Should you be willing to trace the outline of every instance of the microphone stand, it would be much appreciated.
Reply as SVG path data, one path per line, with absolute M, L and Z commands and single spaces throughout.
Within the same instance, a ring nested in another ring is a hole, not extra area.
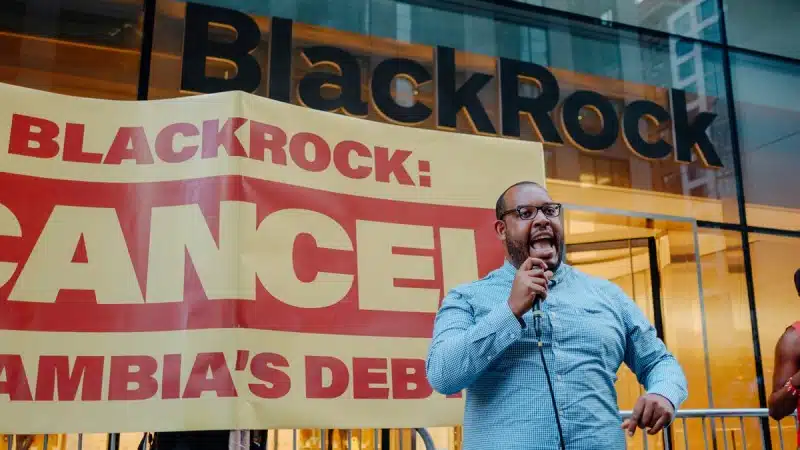
M 547 382 L 554 412 L 559 435 L 560 449 L 565 450 L 565 445 L 562 427 L 553 388 L 552 383 L 543 352 L 543 346 L 541 338 L 541 319 L 544 314 L 541 308 L 541 303 L 542 301 L 540 296 L 536 296 L 533 305 L 533 309 L 534 329 L 537 341 L 537 345 L 546 377 Z

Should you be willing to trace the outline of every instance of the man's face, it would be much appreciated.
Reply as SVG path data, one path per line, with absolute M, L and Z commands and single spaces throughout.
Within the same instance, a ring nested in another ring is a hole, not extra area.
M 542 188 L 534 185 L 521 185 L 509 190 L 505 197 L 505 210 L 511 212 L 496 222 L 495 229 L 499 238 L 504 241 L 510 262 L 517 268 L 529 257 L 539 258 L 545 262 L 550 270 L 556 271 L 563 258 L 564 239 L 562 219 L 563 215 L 561 208 L 550 206 L 554 204 L 546 191 Z M 515 208 L 520 208 L 523 212 L 522 218 Z M 552 216 L 555 211 L 557 216 Z

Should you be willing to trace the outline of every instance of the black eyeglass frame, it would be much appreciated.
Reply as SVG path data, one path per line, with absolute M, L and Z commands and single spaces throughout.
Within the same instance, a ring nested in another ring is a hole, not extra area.
M 520 205 L 512 209 L 504 211 L 501 215 L 499 219 L 503 219 L 507 214 L 516 213 L 518 218 L 522 220 L 533 220 L 537 216 L 540 210 L 547 218 L 552 218 L 559 217 L 563 209 L 563 205 L 560 203 L 551 202 L 539 206 L 531 205 Z M 543 210 L 549 206 L 553 206 L 557 207 L 556 213 L 553 215 L 549 215 Z M 533 210 L 533 214 L 528 218 L 522 218 L 522 209 L 528 209 Z

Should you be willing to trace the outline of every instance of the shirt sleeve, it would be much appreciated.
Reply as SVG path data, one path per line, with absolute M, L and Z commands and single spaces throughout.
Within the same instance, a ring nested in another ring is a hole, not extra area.
M 519 321 L 505 301 L 499 304 L 488 314 L 476 320 L 471 306 L 467 300 L 469 295 L 457 290 L 451 290 L 445 298 L 435 318 L 432 340 L 429 349 L 426 364 L 426 373 L 429 383 L 437 392 L 447 395 L 457 393 L 470 386 L 507 348 L 521 337 L 524 322 Z
M 688 395 L 687 381 L 684 372 L 676 359 L 667 349 L 662 340 L 658 338 L 656 331 L 639 307 L 620 290 L 616 294 L 621 304 L 626 331 L 626 347 L 624 361 L 636 376 L 638 380 L 650 394 L 657 394 L 669 399 L 676 411 L 686 399 Z

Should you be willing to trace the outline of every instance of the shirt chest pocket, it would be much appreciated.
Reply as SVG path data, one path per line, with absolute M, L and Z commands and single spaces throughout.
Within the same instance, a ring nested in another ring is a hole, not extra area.
M 523 333 L 523 337 L 507 348 L 501 357 L 496 360 L 489 366 L 488 371 L 504 373 L 513 370 L 523 370 L 527 371 L 534 370 L 539 370 L 541 367 L 538 344 L 537 340 Z
M 605 364 L 613 366 L 624 357 L 625 339 L 624 327 L 618 317 L 611 311 L 601 307 L 566 305 L 558 305 L 551 308 L 548 312 L 552 326 L 554 347 L 560 347 L 563 351 L 602 359 Z

